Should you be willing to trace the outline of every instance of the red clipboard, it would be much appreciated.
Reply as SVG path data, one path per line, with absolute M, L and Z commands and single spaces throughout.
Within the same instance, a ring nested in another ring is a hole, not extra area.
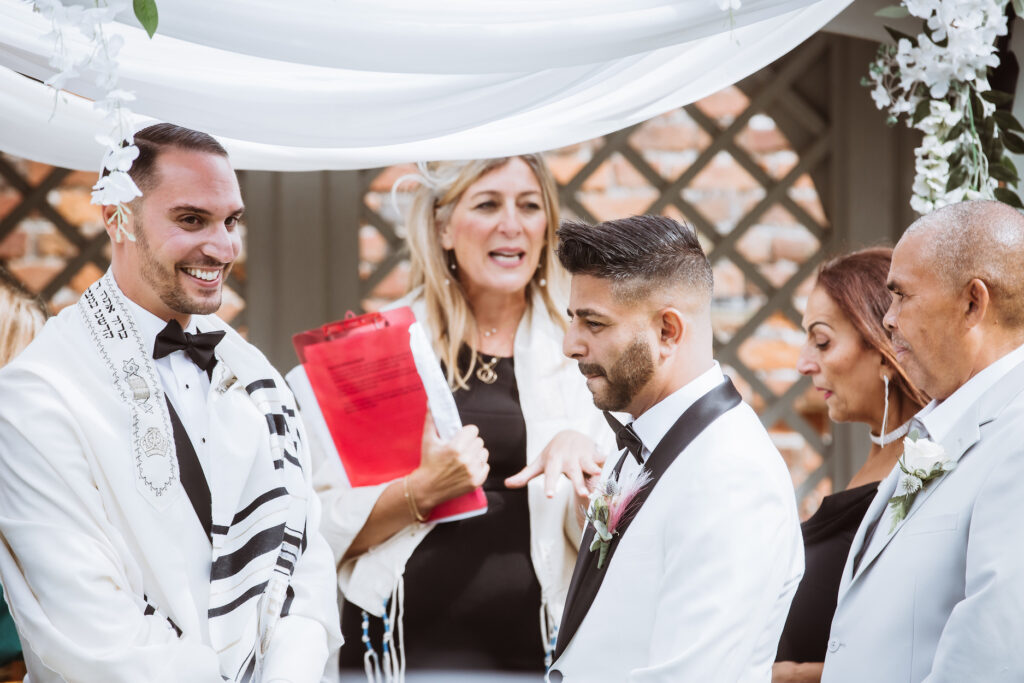
M 391 481 L 406 475 L 419 466 L 422 433 L 428 401 L 410 346 L 410 326 L 416 319 L 408 306 L 387 311 L 349 317 L 293 336 L 293 343 L 350 483 L 354 486 L 374 485 Z M 480 488 L 439 505 L 431 513 L 427 521 L 450 521 L 484 513 L 487 508 L 486 497 Z

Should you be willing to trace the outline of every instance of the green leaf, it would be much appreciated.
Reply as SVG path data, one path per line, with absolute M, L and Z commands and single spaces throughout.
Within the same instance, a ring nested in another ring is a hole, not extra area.
M 971 92 L 970 101 L 972 114 L 976 122 L 980 122 L 984 120 L 984 110 L 982 102 L 976 91 L 972 89 Z
M 981 93 L 981 97 L 987 101 L 998 106 L 1010 105 L 1013 101 L 1013 95 L 1001 91 L 992 90 Z M 1024 2 L 1024 0 L 1019 1 Z
M 158 13 L 156 4 L 156 0 L 133 0 L 133 7 L 135 15 L 142 26 L 147 32 L 151 39 L 154 35 L 158 25 Z
M 917 124 L 927 116 L 930 112 L 931 99 L 922 99 L 915 109 L 912 119 L 912 124 Z
M 900 19 L 910 16 L 909 10 L 905 7 L 901 5 L 893 5 L 880 9 L 873 14 L 877 17 L 888 19 Z
M 1020 181 L 1016 172 L 1012 171 L 1001 164 L 996 163 L 989 166 L 989 175 L 995 179 L 1003 182 L 1015 184 Z
M 949 176 L 945 190 L 948 192 L 961 186 L 962 186 L 967 179 L 968 169 L 966 165 L 961 165 L 952 170 Z
M 1010 157 L 1006 156 L 1002 156 L 999 163 L 1011 170 L 1014 174 L 1018 174 L 1018 170 Z
M 966 124 L 962 119 L 946 134 L 945 139 L 947 141 L 954 140 L 958 138 L 965 132 L 966 128 Z
M 1024 204 L 1016 193 L 1010 189 L 1001 187 L 994 190 L 994 194 L 996 199 L 1004 203 L 1019 209 L 1024 209 Z
M 1008 151 L 1015 154 L 1024 154 L 1024 139 L 1015 134 L 1007 131 L 1002 137 L 1002 141 Z
M 997 110 L 994 114 L 994 118 L 996 122 L 1002 129 L 1006 130 L 1019 131 L 1024 132 L 1024 127 L 1010 112 L 1003 110 Z
M 885 29 L 892 39 L 897 43 L 902 39 L 906 39 L 910 42 L 912 46 L 917 47 L 917 39 L 907 34 L 902 32 L 887 26 L 886 25 Z
M 1017 16 L 1024 16 L 1024 0 L 1012 0 L 1012 4 L 1014 11 Z

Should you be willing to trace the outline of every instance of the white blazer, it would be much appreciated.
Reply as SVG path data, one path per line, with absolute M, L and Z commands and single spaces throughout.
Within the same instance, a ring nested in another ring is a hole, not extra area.
M 956 468 L 930 483 L 916 498 L 906 517 L 890 535 L 884 519 L 875 533 L 887 533 L 887 539 L 865 553 L 854 574 L 852 561 L 864 543 L 867 526 L 877 519 L 896 489 L 899 467 L 884 480 L 854 539 L 842 579 L 825 662 L 823 683 L 918 683 L 990 683 L 1024 681 L 1024 411 L 1024 363 L 1019 363 L 961 414 L 940 442 L 947 454 L 957 460 Z
M 784 463 L 754 411 L 743 402 L 712 422 L 671 464 L 618 543 L 617 550 L 603 570 L 607 573 L 584 619 L 554 666 L 568 683 L 769 682 L 777 646 L 792 598 L 803 572 L 803 549 L 791 478 Z M 606 462 L 606 477 L 618 458 Z

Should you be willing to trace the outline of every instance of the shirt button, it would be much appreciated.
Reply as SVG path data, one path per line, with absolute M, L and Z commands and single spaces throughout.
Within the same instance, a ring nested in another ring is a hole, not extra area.
M 206 442 L 206 438 L 202 436 L 201 441 L 204 445 Z
M 835 639 L 831 639 L 828 644 L 828 648 L 830 652 L 837 652 L 842 646 L 844 644 Z
M 190 388 L 189 384 L 186 384 L 184 385 L 186 390 Z

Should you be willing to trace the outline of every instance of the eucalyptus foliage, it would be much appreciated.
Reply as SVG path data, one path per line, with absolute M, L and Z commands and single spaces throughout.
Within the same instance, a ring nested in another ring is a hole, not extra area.
M 887 122 L 892 126 L 901 121 L 925 133 L 921 144 L 915 151 L 915 176 L 911 206 L 923 215 L 943 206 L 968 199 L 996 199 L 1024 209 L 1017 190 L 1020 174 L 1007 153 L 1024 154 L 1024 129 L 1008 109 L 1013 95 L 990 89 L 989 74 L 999 63 L 995 40 L 1007 33 L 1007 0 L 902 0 L 901 5 L 878 13 L 886 17 L 913 16 L 923 19 L 923 30 L 915 37 L 887 28 L 895 44 L 882 44 L 862 84 L 872 89 L 871 95 L 878 109 L 888 110 Z

